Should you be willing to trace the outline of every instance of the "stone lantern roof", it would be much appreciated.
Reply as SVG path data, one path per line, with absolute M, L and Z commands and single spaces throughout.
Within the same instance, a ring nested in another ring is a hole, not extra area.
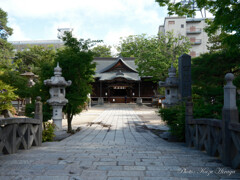
M 73 83 L 72 82 L 71 80 L 67 81 L 66 81 L 64 77 L 60 76 L 62 75 L 62 70 L 59 66 L 59 63 L 57 63 L 57 67 L 54 68 L 54 76 L 51 77 L 51 79 L 44 80 L 44 84 L 50 86 L 59 86 L 64 87 L 69 86 Z

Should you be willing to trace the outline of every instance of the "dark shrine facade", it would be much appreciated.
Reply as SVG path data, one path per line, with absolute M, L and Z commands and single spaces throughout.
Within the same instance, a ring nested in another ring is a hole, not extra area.
M 153 97 L 154 97 L 157 90 L 157 83 L 152 82 L 149 77 L 140 77 L 136 69 L 135 60 L 134 58 L 125 58 L 120 57 L 116 58 L 95 58 L 94 61 L 96 63 L 95 80 L 92 84 L 93 88 L 93 93 L 92 91 L 91 97 L 93 101 L 97 101 L 101 98 L 104 102 L 115 103 L 132 103 L 138 101 L 136 100 L 142 98 L 142 102 L 151 102 Z

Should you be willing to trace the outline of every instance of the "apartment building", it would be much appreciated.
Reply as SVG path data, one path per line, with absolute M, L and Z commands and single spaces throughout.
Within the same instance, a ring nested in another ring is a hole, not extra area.
M 192 46 L 190 50 L 190 54 L 192 57 L 196 57 L 203 53 L 209 52 L 208 51 L 207 47 L 208 43 L 208 36 L 204 29 L 207 25 L 204 18 L 195 18 L 177 17 L 166 17 L 164 21 L 164 25 L 159 26 L 159 33 L 164 33 L 168 31 L 173 31 L 176 35 L 180 34 L 181 35 L 187 36 L 190 40 Z

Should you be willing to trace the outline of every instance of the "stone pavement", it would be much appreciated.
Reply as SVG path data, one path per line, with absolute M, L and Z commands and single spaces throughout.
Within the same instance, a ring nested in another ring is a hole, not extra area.
M 147 119 L 148 114 L 145 109 L 137 108 L 126 105 L 113 105 L 99 111 L 95 118 L 91 123 L 83 125 L 81 131 L 59 142 L 43 143 L 43 147 L 35 147 L 26 151 L 20 151 L 16 154 L 10 155 L 0 155 L 0 180 L 16 179 L 19 180 L 77 180 L 133 180 L 192 179 L 240 179 L 240 174 L 236 171 L 220 164 L 216 158 L 208 156 L 204 153 L 190 148 L 186 148 L 183 143 L 170 143 L 163 140 L 153 134 L 143 127 L 149 121 L 143 121 L 144 117 Z M 84 117 L 88 115 L 94 115 L 94 107 L 92 109 L 84 113 Z M 141 114 L 143 118 L 141 120 L 137 114 Z

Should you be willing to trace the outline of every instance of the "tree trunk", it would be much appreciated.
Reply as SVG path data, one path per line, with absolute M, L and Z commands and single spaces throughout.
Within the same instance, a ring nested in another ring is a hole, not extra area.
M 67 117 L 68 127 L 68 133 L 71 133 L 72 131 L 72 125 L 71 124 L 73 116 L 72 114 L 67 113 Z

